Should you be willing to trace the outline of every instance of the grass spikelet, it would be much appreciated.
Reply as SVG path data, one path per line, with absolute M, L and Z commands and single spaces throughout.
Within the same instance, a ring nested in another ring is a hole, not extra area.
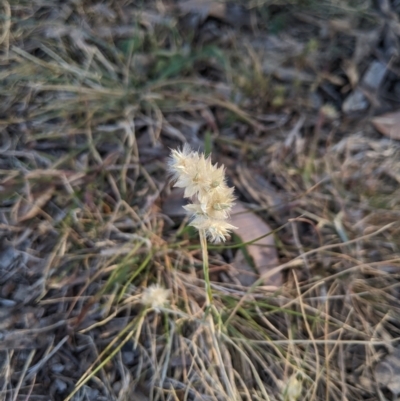
M 225 176 L 225 170 L 223 166 L 212 165 L 210 158 L 191 150 L 189 146 L 185 144 L 182 150 L 172 150 L 168 165 L 172 178 L 175 182 L 175 186 L 184 189 L 184 197 L 192 199 L 192 204 L 185 206 L 185 210 L 191 215 L 192 219 L 190 225 L 196 228 L 199 232 L 203 232 L 210 241 L 215 243 L 224 242 L 228 236 L 230 231 L 236 228 L 226 221 L 234 204 L 234 197 L 233 193 L 234 189 L 227 186 Z

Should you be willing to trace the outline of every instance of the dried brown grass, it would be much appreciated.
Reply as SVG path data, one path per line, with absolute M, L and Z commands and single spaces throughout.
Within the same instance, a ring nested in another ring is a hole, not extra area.
M 386 388 L 374 375 L 375 364 L 399 345 L 399 218 L 400 144 L 378 136 L 364 120 L 357 119 L 352 127 L 343 116 L 333 122 L 308 103 L 311 83 L 290 82 L 283 88 L 273 75 L 260 70 L 266 55 L 259 50 L 259 37 L 267 40 L 278 60 L 313 70 L 327 55 L 310 53 L 291 31 L 277 39 L 260 30 L 258 40 L 248 31 L 241 32 L 219 25 L 220 40 L 207 47 L 202 41 L 216 26 L 208 25 L 194 38 L 188 55 L 180 29 L 181 20 L 170 10 L 163 16 L 160 2 L 145 7 L 127 2 L 47 4 L 36 2 L 2 2 L 4 23 L 0 34 L 1 58 L 0 234 L 0 399 L 5 400 L 96 400 L 293 400 L 293 394 L 308 400 L 372 400 L 385 395 Z M 274 229 L 281 264 L 274 270 L 284 272 L 284 285 L 274 290 L 261 284 L 248 288 L 239 284 L 229 263 L 236 248 L 212 248 L 210 260 L 215 309 L 205 314 L 205 299 L 200 248 L 189 232 L 163 213 L 162 202 L 170 194 L 164 166 L 168 148 L 186 140 L 199 147 L 207 130 L 215 145 L 214 160 L 224 162 L 240 194 Z M 155 282 L 171 290 L 170 304 L 157 313 L 141 305 L 141 292 Z M 306 41 L 311 26 L 298 25 Z M 254 49 L 251 60 L 244 58 L 250 42 Z

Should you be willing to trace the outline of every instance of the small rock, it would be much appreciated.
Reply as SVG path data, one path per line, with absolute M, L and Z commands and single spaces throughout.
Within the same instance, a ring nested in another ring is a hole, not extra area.
M 369 104 L 369 103 L 362 91 L 359 89 L 355 89 L 355 91 L 350 94 L 345 100 L 342 105 L 342 109 L 344 113 L 349 114 L 355 112 L 359 112 L 364 110 L 368 108 Z
M 370 89 L 375 90 L 379 89 L 379 88 L 382 83 L 387 71 L 386 65 L 379 61 L 375 61 L 371 63 L 362 79 L 363 86 L 364 85 Z
M 276 78 L 284 82 L 291 82 L 295 81 L 303 83 L 311 83 L 315 81 L 315 77 L 311 74 L 301 71 L 298 70 L 294 68 L 291 68 L 279 66 L 273 73 Z
M 59 393 L 63 393 L 66 389 L 67 388 L 67 384 L 63 381 L 57 378 L 56 380 L 55 378 L 55 383 L 57 390 Z
M 251 28 L 252 24 L 250 12 L 248 8 L 238 4 L 234 4 L 233 2 L 226 2 L 226 12 L 224 16 L 224 20 L 236 28 L 240 28 L 244 27 Z
M 124 351 L 122 354 L 122 360 L 125 365 L 132 365 L 135 359 L 135 353 L 131 351 Z
M 22 302 L 27 300 L 28 296 L 30 296 L 31 292 L 29 285 L 19 284 L 13 295 L 14 301 L 18 302 Z
M 4 299 L 0 298 L 0 307 L 8 308 L 13 307 L 16 305 L 16 302 L 12 300 L 6 299 Z
M 97 400 L 99 400 L 99 391 L 100 390 L 91 388 L 88 386 L 83 386 L 84 390 L 88 399 L 92 401 Z
M 395 97 L 400 98 L 400 82 L 396 82 L 394 85 L 393 92 Z
M 311 92 L 309 95 L 308 100 L 308 104 L 312 109 L 317 110 L 321 108 L 323 103 L 323 100 L 321 96 L 316 92 Z
M 64 369 L 64 365 L 60 363 L 56 363 L 52 365 L 51 366 L 51 370 L 55 373 L 61 373 Z
M 392 393 L 396 398 L 400 393 L 400 384 L 399 380 L 400 370 L 400 349 L 396 349 L 393 353 L 386 356 L 382 361 L 377 364 L 374 371 L 376 380 L 378 384 L 382 387 L 387 387 Z
M 12 267 L 13 263 L 17 260 L 18 256 L 18 252 L 13 246 L 3 243 L 0 247 L 0 270 L 6 270 Z
M 115 394 L 119 393 L 122 387 L 122 385 L 121 381 L 118 381 L 113 384 L 113 389 L 114 393 L 117 393 Z

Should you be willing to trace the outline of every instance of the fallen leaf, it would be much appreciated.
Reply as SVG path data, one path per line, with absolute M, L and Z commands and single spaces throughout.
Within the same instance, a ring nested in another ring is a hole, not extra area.
M 45 205 L 51 198 L 54 192 L 54 187 L 50 187 L 35 199 L 33 203 L 25 205 L 26 207 L 22 214 L 23 215 L 18 218 L 19 223 L 30 219 L 36 216 L 42 209 Z
M 237 253 L 233 265 L 238 271 L 237 278 L 243 286 L 250 286 L 257 280 L 259 275 L 264 275 L 271 269 L 278 265 L 278 256 L 273 235 L 269 235 L 259 240 L 252 245 L 246 245 L 245 250 L 246 256 L 240 249 Z M 248 242 L 271 232 L 271 228 L 258 216 L 238 203 L 233 207 L 231 223 L 238 228 L 234 233 L 240 238 L 242 242 Z M 282 285 L 282 277 L 280 273 L 276 273 L 267 279 L 263 284 L 278 287 Z M 249 257 L 254 267 L 254 269 L 248 261 Z
M 244 194 L 248 200 L 264 207 L 268 207 L 270 211 L 273 211 L 275 220 L 281 223 L 288 211 L 291 205 L 287 198 L 287 196 L 277 191 L 269 181 L 265 179 L 262 175 L 255 172 L 251 172 L 246 168 L 240 165 L 237 165 L 237 171 L 239 180 L 235 183 Z M 300 145 L 298 139 L 295 143 L 296 147 Z
M 372 119 L 372 123 L 376 130 L 377 130 L 382 134 L 396 140 L 400 140 L 400 110 L 393 112 L 389 113 L 376 117 Z

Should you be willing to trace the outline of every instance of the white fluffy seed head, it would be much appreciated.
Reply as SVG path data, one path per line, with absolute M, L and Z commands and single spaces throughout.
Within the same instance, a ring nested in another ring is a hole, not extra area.
M 152 285 L 145 289 L 142 295 L 142 299 L 141 300 L 143 304 L 152 308 L 159 313 L 161 307 L 163 307 L 167 303 L 170 294 L 170 290 L 162 288 L 158 285 Z
M 297 401 L 300 397 L 302 393 L 302 382 L 298 380 L 295 374 L 293 374 L 289 379 L 289 380 L 286 387 L 286 399 L 289 401 Z
M 191 150 L 189 145 L 185 144 L 181 150 L 176 150 L 178 149 L 171 150 L 171 154 L 168 163 L 168 167 L 174 181 L 178 180 L 182 175 L 186 175 L 191 162 L 193 162 L 195 158 L 195 154 Z
M 185 144 L 182 150 L 172 150 L 168 164 L 172 178 L 175 182 L 175 186 L 184 189 L 184 196 L 191 199 L 194 202 L 184 207 L 188 213 L 192 216 L 192 220 L 190 224 L 199 230 L 204 230 L 208 238 L 213 242 L 225 241 L 230 231 L 237 228 L 226 222 L 235 199 L 233 194 L 234 188 L 227 187 L 224 166 L 212 165 L 210 157 L 205 158 L 204 154 L 200 154 L 191 150 L 189 146 Z
M 206 234 L 208 239 L 212 242 L 217 243 L 224 242 L 230 231 L 238 228 L 234 226 L 222 219 L 215 219 L 207 217 L 200 216 L 196 216 L 190 224 L 194 227 L 199 230 L 204 230 Z

